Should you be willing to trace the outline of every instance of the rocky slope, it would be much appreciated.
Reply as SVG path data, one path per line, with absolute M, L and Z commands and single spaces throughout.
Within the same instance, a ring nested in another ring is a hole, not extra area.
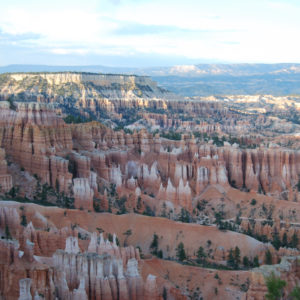
M 182 242 L 186 245 L 187 255 L 192 259 L 200 244 L 207 250 L 211 258 L 221 264 L 228 257 L 230 248 L 237 246 L 241 249 L 241 255 L 258 256 L 262 262 L 265 249 L 270 249 L 275 256 L 275 250 L 269 245 L 260 243 L 241 234 L 220 231 L 216 228 L 192 224 L 185 224 L 164 219 L 137 215 L 122 215 L 100 214 L 84 211 L 54 208 L 35 205 L 0 201 L 0 230 L 5 237 L 0 242 L 0 295 L 6 299 L 56 299 L 127 299 L 184 299 L 201 296 L 205 299 L 260 299 L 266 290 L 264 276 L 273 270 L 288 282 L 287 291 L 291 290 L 298 278 L 298 267 L 296 259 L 283 257 L 283 255 L 297 255 L 296 250 L 282 251 L 282 264 L 267 267 L 263 266 L 255 270 L 237 271 L 213 270 L 179 264 L 175 262 L 154 259 L 151 255 L 151 239 L 145 239 L 145 235 L 151 237 L 156 233 L 159 237 L 158 245 L 165 255 L 174 257 L 177 244 Z M 117 231 L 117 235 L 111 234 Z
M 153 134 L 145 130 L 131 132 L 115 131 L 96 121 L 78 124 L 66 124 L 58 114 L 55 105 L 33 102 L 0 101 L 0 171 L 1 199 L 14 200 L 24 203 L 2 201 L 0 207 L 0 256 L 1 296 L 10 299 L 37 297 L 42 293 L 48 300 L 58 297 L 66 299 L 160 299 L 167 293 L 169 299 L 184 299 L 196 293 L 210 297 L 233 297 L 258 299 L 265 289 L 263 279 L 256 280 L 248 266 L 243 275 L 237 270 L 235 275 L 241 276 L 234 289 L 227 280 L 224 288 L 210 282 L 209 289 L 201 285 L 201 294 L 197 289 L 197 284 L 190 279 L 191 284 L 187 284 L 188 274 L 195 268 L 198 248 L 202 247 L 207 255 L 207 263 L 223 268 L 226 264 L 231 250 L 238 246 L 241 256 L 262 265 L 265 261 L 266 252 L 270 250 L 273 264 L 287 255 L 298 256 L 300 212 L 299 198 L 300 151 L 265 143 L 253 149 L 240 147 L 225 141 L 217 147 L 213 140 L 207 142 L 189 133 L 182 134 L 179 140 L 171 140 L 158 133 Z M 185 110 L 197 114 L 217 114 L 223 118 L 234 117 L 235 112 L 223 108 L 219 103 L 201 102 L 190 103 L 150 100 L 178 111 Z M 175 260 L 179 243 L 184 243 L 189 263 L 194 266 L 179 265 L 184 277 L 168 274 L 168 268 L 175 270 L 173 263 L 151 259 L 151 240 L 158 235 L 158 250 L 161 258 Z M 163 114 L 143 115 L 172 129 L 171 119 L 166 119 Z M 298 269 L 292 264 L 288 292 L 298 281 Z M 56 205 L 62 208 L 33 205 L 26 202 L 34 202 L 44 205 Z M 246 281 L 250 294 L 240 288 Z M 203 224 L 184 224 L 173 220 Z M 227 271 L 223 270 L 219 272 L 225 279 Z M 210 277 L 203 269 L 199 274 Z M 113 233 L 117 236 L 122 247 L 117 246 L 117 240 Z M 154 265 L 161 269 L 152 272 Z

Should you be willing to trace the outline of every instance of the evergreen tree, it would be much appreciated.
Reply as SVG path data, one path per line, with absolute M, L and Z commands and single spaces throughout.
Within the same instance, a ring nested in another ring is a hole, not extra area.
M 249 267 L 250 263 L 248 258 L 249 257 L 245 256 L 243 258 L 243 263 L 244 267 L 247 267 L 245 268 Z
M 154 233 L 152 242 L 150 246 L 151 252 L 152 254 L 157 255 L 158 251 L 158 235 L 155 233 Z
M 234 252 L 234 264 L 236 269 L 237 269 L 241 261 L 240 255 L 240 251 L 239 247 L 236 246 Z
M 12 239 L 12 237 L 10 233 L 8 225 L 5 226 L 5 231 L 6 239 Z
M 27 220 L 26 215 L 22 215 L 21 218 L 21 223 L 20 224 L 25 227 L 27 226 Z
M 167 290 L 164 286 L 163 291 L 163 295 L 162 293 L 163 300 L 167 300 Z
M 197 252 L 197 262 L 199 263 L 203 263 L 205 260 L 207 255 L 206 254 L 203 247 L 200 246 Z
M 289 247 L 293 248 L 297 248 L 299 240 L 297 235 L 295 231 L 291 239 L 291 242 L 289 243 Z
M 190 221 L 190 215 L 188 211 L 186 209 L 182 208 L 181 211 L 179 220 L 182 222 L 187 223 L 191 222 Z
M 215 220 L 217 227 L 221 230 L 222 230 L 226 229 L 223 223 L 224 217 L 224 212 L 222 211 L 218 211 L 220 212 L 215 212 Z
M 255 256 L 253 262 L 253 266 L 255 267 L 259 267 L 259 261 L 258 256 Z
M 271 265 L 272 263 L 272 255 L 269 249 L 268 249 L 265 254 L 265 262 L 266 264 Z
M 273 234 L 273 239 L 272 244 L 275 248 L 277 250 L 281 247 L 281 243 L 278 232 L 276 226 Z
M 157 257 L 162 259 L 163 257 L 163 251 L 161 250 L 160 249 L 157 253 Z
M 181 241 L 176 249 L 176 255 L 180 262 L 181 261 L 182 261 L 186 259 L 186 255 L 184 247 L 184 245 Z
M 282 242 L 283 243 L 281 243 L 283 247 L 288 247 L 288 243 L 287 234 L 286 231 L 283 235 Z
M 227 264 L 229 267 L 234 268 L 235 266 L 234 253 L 232 247 L 229 252 L 228 258 L 227 260 Z

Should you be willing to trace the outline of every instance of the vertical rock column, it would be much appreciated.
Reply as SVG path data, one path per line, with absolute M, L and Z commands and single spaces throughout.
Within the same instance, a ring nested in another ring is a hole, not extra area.
M 75 199 L 75 203 L 74 203 L 76 208 L 80 208 L 89 210 L 93 210 L 93 201 L 94 191 L 91 189 L 88 178 L 76 178 L 75 180 L 74 178 L 74 183 L 73 190 Z
M 21 279 L 19 282 L 20 291 L 20 295 L 18 299 L 19 300 L 32 300 L 32 297 L 30 291 L 31 283 L 31 279 L 27 278 L 25 279 Z

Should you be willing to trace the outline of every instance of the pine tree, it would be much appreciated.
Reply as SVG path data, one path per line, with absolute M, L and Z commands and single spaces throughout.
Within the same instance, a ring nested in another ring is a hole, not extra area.
M 182 207 L 180 216 L 179 220 L 184 223 L 189 223 L 190 221 L 190 215 L 188 211 L 183 208 Z
M 9 229 L 8 225 L 5 226 L 5 231 L 6 239 L 12 239 Z
M 258 256 L 255 256 L 253 262 L 253 266 L 255 267 L 259 267 L 259 260 Z
M 232 247 L 229 252 L 228 258 L 227 260 L 227 264 L 229 267 L 234 268 L 235 266 L 234 253 Z
M 158 235 L 155 233 L 154 233 L 152 242 L 150 246 L 151 252 L 152 254 L 157 255 L 158 251 Z
M 167 300 L 167 290 L 164 286 L 163 291 L 163 295 L 162 293 L 163 300 Z
M 272 263 L 272 255 L 269 249 L 268 249 L 265 254 L 265 262 L 266 264 L 271 265 Z
M 181 261 L 182 261 L 186 259 L 186 255 L 184 247 L 184 245 L 181 241 L 181 244 L 180 242 L 176 250 L 176 255 L 180 262 Z
M 244 256 L 243 259 L 243 263 L 244 267 L 247 267 L 245 268 L 249 267 L 250 262 L 249 261 L 248 257 L 246 256 Z
M 295 231 L 291 239 L 291 242 L 289 243 L 289 247 L 293 248 L 297 248 L 299 240 L 297 235 Z
M 273 239 L 272 244 L 275 248 L 277 250 L 281 247 L 281 243 L 278 232 L 276 226 L 273 234 Z
M 283 235 L 282 242 L 282 246 L 284 247 L 288 247 L 288 242 L 287 235 L 286 231 Z
M 206 254 L 203 247 L 200 246 L 197 252 L 197 262 L 200 263 L 204 262 L 205 260 L 207 255 Z
M 20 224 L 25 227 L 27 226 L 27 220 L 26 215 L 22 215 L 21 218 L 21 223 Z
M 234 262 L 235 268 L 239 268 L 238 267 L 241 261 L 240 255 L 240 251 L 239 247 L 236 246 L 234 252 Z

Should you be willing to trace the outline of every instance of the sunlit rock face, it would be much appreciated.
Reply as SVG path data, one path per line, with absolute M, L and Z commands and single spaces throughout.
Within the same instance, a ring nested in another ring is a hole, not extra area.
M 300 151 L 284 149 L 277 147 L 261 147 L 254 149 L 241 149 L 235 144 L 225 143 L 224 147 L 217 147 L 211 143 L 197 144 L 194 136 L 184 137 L 179 142 L 161 138 L 158 134 L 154 136 L 145 130 L 129 134 L 122 131 L 114 131 L 96 122 L 67 125 L 56 113 L 52 106 L 36 103 L 16 103 L 14 110 L 8 102 L 1 101 L 0 136 L 0 184 L 4 193 L 12 189 L 14 177 L 23 189 L 23 193 L 33 198 L 35 183 L 42 185 L 47 184 L 57 191 L 74 200 L 75 207 L 90 210 L 94 210 L 93 203 L 94 199 L 102 199 L 101 209 L 109 209 L 109 196 L 106 192 L 112 183 L 120 195 L 133 195 L 131 201 L 137 203 L 138 197 L 145 192 L 156 197 L 161 203 L 167 201 L 179 208 L 183 207 L 191 212 L 194 205 L 192 200 L 210 186 L 219 186 L 225 189 L 232 187 L 271 195 L 279 199 L 291 200 L 298 199 L 297 187 L 300 171 Z M 7 156 L 14 163 L 14 167 L 8 167 Z M 25 189 L 31 188 L 31 196 Z M 159 209 L 159 203 L 151 203 Z

